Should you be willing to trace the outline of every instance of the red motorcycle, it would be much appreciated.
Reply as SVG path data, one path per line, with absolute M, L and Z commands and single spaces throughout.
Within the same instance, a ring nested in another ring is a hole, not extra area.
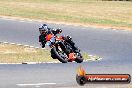
M 81 54 L 79 49 L 73 49 L 72 45 L 67 42 L 63 36 L 55 36 L 52 34 L 48 34 L 46 37 L 47 42 L 48 40 L 47 44 L 50 46 L 51 50 L 51 57 L 54 59 L 58 59 L 60 62 L 65 63 L 75 61 L 78 63 L 79 63 L 83 62 L 83 58 Z

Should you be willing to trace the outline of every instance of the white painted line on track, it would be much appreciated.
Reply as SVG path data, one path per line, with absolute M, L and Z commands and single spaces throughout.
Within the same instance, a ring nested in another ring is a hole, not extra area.
M 54 85 L 58 83 L 32 83 L 30 84 L 15 84 L 18 86 L 22 86 L 20 87 L 25 86 L 36 86 L 49 85 Z
M 21 44 L 17 44 L 15 45 L 22 46 L 22 44 Z
M 33 46 L 28 46 L 31 48 L 36 48 Z
M 28 47 L 30 45 L 25 45 L 23 46 Z
M 3 43 L 8 44 L 9 42 L 3 42 Z M 2 42 L 1 42 L 2 43 Z
M 39 49 L 39 48 L 42 49 L 40 47 L 36 47 L 34 48 Z
M 15 45 L 15 43 L 10 43 L 11 45 Z

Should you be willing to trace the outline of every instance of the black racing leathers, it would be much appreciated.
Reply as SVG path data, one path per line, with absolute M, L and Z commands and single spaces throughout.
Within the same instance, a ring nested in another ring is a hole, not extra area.
M 39 37 L 39 42 L 41 42 L 42 48 L 44 48 L 47 41 L 46 42 L 46 38 L 47 34 L 54 34 L 56 37 L 57 31 L 54 29 L 48 28 L 48 31 L 44 32 L 41 33 Z
M 46 37 L 45 39 L 46 35 L 42 34 L 40 34 L 39 38 L 39 42 L 41 42 L 42 48 L 44 48 L 46 43 Z

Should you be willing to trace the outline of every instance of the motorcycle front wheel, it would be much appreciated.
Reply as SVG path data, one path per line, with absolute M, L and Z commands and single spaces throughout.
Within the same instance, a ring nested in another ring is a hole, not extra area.
M 82 63 L 83 61 L 83 57 L 77 56 L 75 60 L 77 63 Z
M 52 53 L 54 53 L 56 57 L 59 61 L 63 63 L 67 63 L 68 61 L 67 57 L 65 57 L 67 56 L 63 54 L 65 53 L 62 53 L 58 51 L 57 51 L 56 47 L 55 47 L 51 49 Z

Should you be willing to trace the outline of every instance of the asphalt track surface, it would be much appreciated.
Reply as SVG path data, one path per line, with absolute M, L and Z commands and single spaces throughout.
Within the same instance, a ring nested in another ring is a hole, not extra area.
M 85 51 L 93 55 L 97 55 L 102 57 L 103 58 L 101 61 L 97 61 L 93 62 L 92 61 L 81 63 L 83 64 L 71 63 L 63 64 L 61 63 L 47 64 L 21 65 L 0 65 L 0 88 L 38 88 L 36 87 L 43 88 L 80 88 L 80 87 L 76 82 L 75 78 L 78 66 L 81 65 L 83 66 L 87 73 L 101 73 L 99 74 L 106 73 L 104 74 L 110 73 L 117 74 L 121 73 L 125 74 L 126 73 L 132 75 L 132 40 L 132 31 L 116 30 L 87 27 L 78 26 L 53 24 L 48 24 L 50 27 L 61 28 L 63 29 L 63 34 L 70 35 L 74 38 L 73 39 L 76 43 L 81 49 L 83 51 Z M 38 34 L 39 36 L 38 27 L 40 26 L 41 22 L 24 21 L 12 20 L 0 18 L 0 41 L 7 42 L 11 42 L 25 44 L 31 45 L 39 47 L 40 46 L 38 42 Z M 88 84 L 82 87 L 83 88 L 116 88 L 114 87 L 123 88 L 127 88 L 131 86 L 132 87 L 131 83 L 129 84 L 109 84 L 111 85 L 103 84 Z

